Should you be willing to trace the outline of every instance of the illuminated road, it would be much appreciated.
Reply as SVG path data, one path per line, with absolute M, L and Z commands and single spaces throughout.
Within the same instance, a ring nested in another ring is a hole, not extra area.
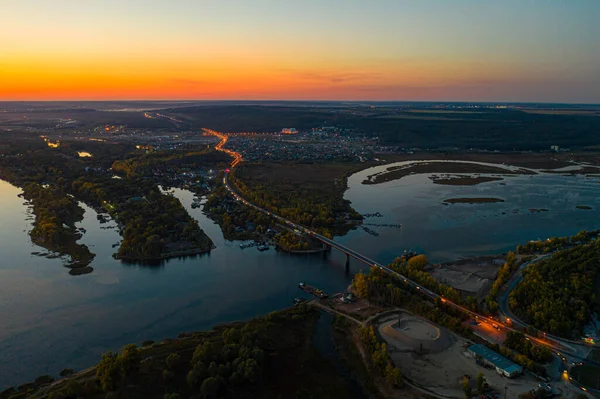
M 223 185 L 236 200 L 265 214 L 275 219 L 293 229 L 294 231 L 306 234 L 333 248 L 337 249 L 349 256 L 371 267 L 375 267 L 388 274 L 404 282 L 407 286 L 419 291 L 425 296 L 434 301 L 439 299 L 444 304 L 455 308 L 475 319 L 481 322 L 485 322 L 491 325 L 495 324 L 508 331 L 523 332 L 503 323 L 472 311 L 443 297 L 401 274 L 355 251 L 304 226 L 302 226 L 249 202 L 239 195 L 230 185 L 228 181 L 229 171 L 226 171 L 223 180 Z M 568 355 L 579 360 L 584 360 L 585 358 L 578 354 L 571 352 L 572 346 L 557 340 L 542 339 L 525 333 L 525 338 L 536 344 L 552 348 L 558 356 Z M 231 170 L 242 161 L 242 157 L 239 153 L 223 148 L 227 141 L 228 135 L 208 129 L 202 129 L 208 135 L 214 135 L 222 140 L 216 147 L 217 150 L 230 154 L 234 159 L 231 165 Z

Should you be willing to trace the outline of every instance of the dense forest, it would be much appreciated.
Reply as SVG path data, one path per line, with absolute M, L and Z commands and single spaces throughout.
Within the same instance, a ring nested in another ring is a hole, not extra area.
M 358 167 L 354 164 L 339 164 L 335 163 L 323 164 L 260 164 L 242 165 L 229 175 L 229 180 L 235 189 L 245 198 L 251 202 L 297 223 L 314 229 L 324 235 L 343 234 L 356 224 L 351 222 L 362 221 L 362 216 L 352 209 L 349 202 L 342 197 L 346 188 L 345 177 Z
M 517 269 L 521 263 L 517 261 L 516 254 L 509 250 L 504 265 L 499 270 L 497 275 L 488 294 L 485 299 L 486 306 L 489 313 L 495 313 L 498 311 L 499 307 L 497 300 L 498 295 L 502 286 L 508 282 L 510 278 Z
M 97 366 L 75 375 L 72 370 L 63 370 L 63 375 L 71 375 L 52 385 L 52 377 L 40 377 L 33 383 L 0 393 L 0 399 L 34 397 L 39 399 L 110 398 L 150 399 L 205 398 L 344 398 L 352 396 L 346 383 L 334 366 L 322 357 L 312 344 L 312 333 L 320 313 L 307 306 L 297 306 L 246 322 L 217 327 L 211 331 L 180 335 L 178 339 L 154 343 L 150 341 L 144 343 L 142 347 L 128 345 L 119 353 L 105 353 Z
M 542 254 L 549 253 L 593 241 L 600 235 L 600 230 L 588 231 L 583 230 L 570 237 L 552 237 L 545 240 L 530 241 L 528 243 L 517 246 L 517 254 Z
M 153 179 L 135 174 L 116 179 L 110 169 L 113 164 L 147 165 L 146 161 L 137 162 L 136 159 L 148 159 L 144 151 L 135 151 L 134 147 L 119 144 L 67 142 L 56 148 L 31 144 L 44 141 L 39 139 L 17 140 L 7 143 L 0 158 L 0 177 L 20 187 L 26 187 L 32 183 L 52 187 L 55 194 L 83 201 L 101 212 L 107 212 L 118 222 L 123 236 L 123 242 L 116 255 L 118 258 L 130 260 L 153 260 L 167 257 L 194 254 L 212 249 L 212 242 L 189 215 L 178 200 L 161 192 Z M 53 236 L 66 238 L 65 234 L 57 235 L 53 231 L 66 232 L 61 228 L 54 230 L 46 223 L 42 229 L 32 230 L 32 237 L 43 237 L 47 241 Z M 84 247 L 80 246 L 68 245 L 69 254 L 78 260 Z M 93 153 L 92 157 L 80 158 L 76 152 L 82 148 Z M 40 206 L 34 206 L 34 212 L 40 220 L 47 219 Z M 53 234 L 42 234 L 45 230 Z M 213 162 L 212 158 L 205 162 Z
M 112 168 L 115 172 L 128 177 L 151 176 L 155 171 L 179 171 L 185 168 L 186 169 L 205 167 L 214 167 L 217 165 L 226 166 L 230 161 L 230 157 L 227 155 L 208 147 L 201 150 L 187 151 L 157 151 L 122 160 L 117 160 L 112 164 Z
M 578 338 L 582 333 L 584 325 L 589 321 L 591 313 L 598 310 L 598 280 L 600 269 L 600 239 L 590 243 L 581 245 L 555 253 L 551 257 L 539 261 L 528 266 L 523 270 L 523 280 L 511 293 L 509 297 L 509 306 L 516 314 L 537 328 L 551 334 L 569 338 Z

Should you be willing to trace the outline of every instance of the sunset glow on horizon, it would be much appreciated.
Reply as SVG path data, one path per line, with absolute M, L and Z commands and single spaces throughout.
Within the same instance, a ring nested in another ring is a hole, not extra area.
M 108 0 L 100 2 L 21 0 L 3 4 L 0 28 L 0 100 L 139 100 L 149 99 L 182 100 L 191 99 L 408 100 L 600 102 L 600 25 L 595 21 L 600 12 L 600 3 L 595 0 L 543 2 L 502 1 L 406 1 L 394 0 L 268 1 L 191 1 L 126 1 Z

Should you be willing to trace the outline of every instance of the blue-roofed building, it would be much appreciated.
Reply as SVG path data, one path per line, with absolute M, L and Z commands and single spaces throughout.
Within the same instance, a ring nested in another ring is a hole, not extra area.
M 500 374 L 510 378 L 518 376 L 523 372 L 523 368 L 510 360 L 492 350 L 481 344 L 474 344 L 466 350 L 477 359 L 479 359 L 485 364 L 495 367 L 496 371 Z

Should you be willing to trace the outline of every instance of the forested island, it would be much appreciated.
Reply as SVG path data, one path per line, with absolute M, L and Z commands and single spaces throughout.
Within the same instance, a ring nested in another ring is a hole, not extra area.
M 91 272 L 92 268 L 88 266 L 95 256 L 86 245 L 76 243 L 81 235 L 74 224 L 82 220 L 84 211 L 73 197 L 65 193 L 61 187 L 55 186 L 44 186 L 33 182 L 23 186 L 23 197 L 30 202 L 35 219 L 33 227 L 29 234 L 35 244 L 62 255 L 68 255 L 72 258 L 68 265 L 71 269 L 70 274 L 82 274 Z

